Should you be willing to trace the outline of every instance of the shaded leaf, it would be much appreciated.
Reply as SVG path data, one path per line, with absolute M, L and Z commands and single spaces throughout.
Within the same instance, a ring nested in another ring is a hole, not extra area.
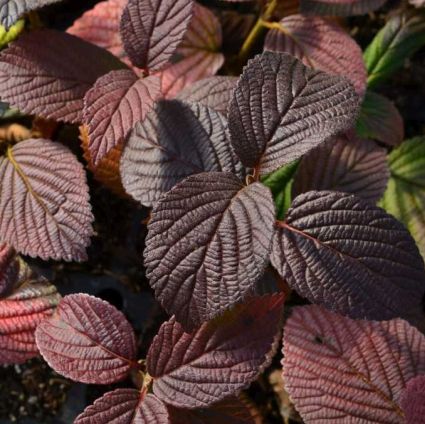
M 22 253 L 33 257 L 37 256 L 45 260 L 50 259 L 70 261 L 74 260 L 81 261 L 87 258 L 86 250 L 93 232 L 91 224 L 93 220 L 85 174 L 82 166 L 75 157 L 65 146 L 44 139 L 30 139 L 8 148 L 6 155 L 0 158 L 0 229 L 0 238 Z
M 381 322 L 357 321 L 346 318 L 313 305 L 295 308 L 285 327 L 283 345 L 283 375 L 286 387 L 299 412 L 306 423 L 320 422 L 345 423 L 349 422 L 374 423 L 403 423 L 403 412 L 399 406 L 400 396 L 407 381 L 414 376 L 425 372 L 425 337 L 417 330 L 405 321 L 399 319 Z
M 387 0 L 300 0 L 300 10 L 303 15 L 339 16 L 345 16 L 362 15 L 380 8 Z
M 37 346 L 44 358 L 53 369 L 60 374 L 73 380 L 85 383 L 108 384 L 118 381 L 126 377 L 134 363 L 136 352 L 136 342 L 133 330 L 123 314 L 113 306 L 102 300 L 85 294 L 72 294 L 63 298 L 53 316 L 39 324 L 36 333 Z
M 405 414 L 407 424 L 425 424 L 425 370 L 421 369 L 424 374 L 413 378 L 408 381 L 406 387 L 401 396 L 401 406 Z
M 275 215 L 273 200 L 269 189 L 257 182 L 245 187 L 237 177 L 230 173 L 211 172 L 192 175 L 181 182 L 163 196 L 154 208 L 148 230 L 145 253 L 145 264 L 150 283 L 163 307 L 189 329 L 219 314 L 241 300 L 254 289 L 254 285 L 263 273 L 267 265 L 273 231 Z
M 149 350 L 147 360 L 147 368 L 150 375 L 154 378 L 153 391 L 161 400 L 176 407 L 193 408 L 200 408 L 208 406 L 236 393 L 247 387 L 261 371 L 263 366 L 269 363 L 272 350 L 282 316 L 284 296 L 280 293 L 251 299 L 250 301 L 235 308 L 216 320 L 205 323 L 191 334 L 184 332 L 183 328 L 173 317 L 162 325 Z
M 358 110 L 358 99 L 352 87 L 345 79 L 307 68 L 298 60 L 287 54 L 268 52 L 264 52 L 248 62 L 239 81 L 229 108 L 229 128 L 232 145 L 245 167 L 258 167 L 261 173 L 267 174 L 295 160 L 330 137 L 352 126 Z
M 280 222 L 274 238 L 271 259 L 275 267 L 292 288 L 312 302 L 321 304 L 330 309 L 353 318 L 375 319 L 382 320 L 400 316 L 414 319 L 421 309 L 422 296 L 425 292 L 425 272 L 423 262 L 413 240 L 403 225 L 382 210 L 357 197 L 344 193 L 325 191 L 313 191 L 296 196 L 284 222 Z
M 8 294 L 10 290 L 14 285 L 19 273 L 19 262 L 15 260 L 16 256 L 14 250 L 5 243 L 0 243 L 0 298 Z

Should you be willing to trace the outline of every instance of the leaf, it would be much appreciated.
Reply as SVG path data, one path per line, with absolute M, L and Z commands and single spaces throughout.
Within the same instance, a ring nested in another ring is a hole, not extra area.
M 13 286 L 19 274 L 19 262 L 15 260 L 15 253 L 13 249 L 4 243 L 0 243 L 0 298 L 8 294 L 10 290 Z
M 425 272 L 423 262 L 411 236 L 401 224 L 383 210 L 349 194 L 327 191 L 313 191 L 296 196 L 284 222 L 280 222 L 274 238 L 271 259 L 274 266 L 290 286 L 313 303 L 321 304 L 330 309 L 353 318 L 386 320 L 399 316 L 414 319 L 421 309 L 421 303 L 425 290 Z
M 65 146 L 44 139 L 30 139 L 8 148 L 6 155 L 0 158 L 0 229 L 1 240 L 8 243 L 21 253 L 46 260 L 50 259 L 72 261 L 81 261 L 87 259 L 86 248 L 89 244 L 93 231 L 91 224 L 93 220 L 85 174 L 82 166 L 75 157 Z
M 326 422 L 339 423 L 402 423 L 404 415 L 399 405 L 400 396 L 406 382 L 412 377 L 425 371 L 425 337 L 417 330 L 405 321 L 399 319 L 381 322 L 355 321 L 330 312 L 320 307 L 314 305 L 295 308 L 285 327 L 283 345 L 283 376 L 286 388 L 297 409 L 306 423 Z
M 155 395 L 142 393 L 134 389 L 126 389 L 120 388 L 110 392 L 108 392 L 85 409 L 77 418 L 73 424 L 149 424 L 153 423 L 158 424 L 170 424 L 168 412 L 165 406 Z
M 156 396 L 171 406 L 186 408 L 203 408 L 234 394 L 249 386 L 261 371 L 262 367 L 270 361 L 270 355 L 282 316 L 284 293 L 252 298 L 249 302 L 238 306 L 217 320 L 205 323 L 191 334 L 184 332 L 183 328 L 174 317 L 162 325 L 149 350 L 147 360 L 148 373 L 154 378 L 153 391 Z
M 82 117 L 83 99 L 86 92 L 95 82 L 97 78 L 111 70 L 125 67 L 122 63 L 108 52 L 69 34 L 47 29 L 43 29 L 24 34 L 6 49 L 0 53 L 0 93 L 2 101 L 9 102 L 11 106 L 16 107 L 25 113 L 38 115 L 44 118 L 74 123 L 80 122 Z
M 2 49 L 8 45 L 6 44 L 8 44 L 13 41 L 21 34 L 25 27 L 25 21 L 26 20 L 22 19 L 18 21 L 8 29 L 7 30 L 4 26 L 0 25 L 0 49 Z
M 421 424 L 425 423 L 425 374 L 413 378 L 408 381 L 406 387 L 401 396 L 401 406 L 405 414 L 407 424 Z M 425 373 L 425 370 L 421 371 Z
M 176 100 L 157 101 L 153 111 L 147 114 L 146 118 L 137 124 L 131 133 L 121 161 L 121 173 L 124 187 L 129 194 L 146 206 L 151 206 L 159 199 L 161 195 L 169 190 L 178 182 L 189 175 L 205 171 L 227 171 L 242 176 L 243 174 L 240 163 L 233 153 L 226 131 L 227 127 L 226 119 L 220 114 L 199 104 L 188 105 Z
M 402 143 L 398 148 L 393 150 L 389 156 L 389 164 L 391 175 L 385 192 L 380 204 L 386 211 L 394 216 L 406 226 L 414 238 L 423 257 L 425 257 L 425 145 L 425 137 L 416 137 Z
M 368 90 L 363 101 L 359 117 L 356 126 L 356 130 L 360 137 L 368 138 L 376 140 L 390 146 L 397 146 L 404 140 L 404 126 L 403 119 L 394 104 L 384 96 L 375 93 Z
M 150 72 L 157 71 L 165 67 L 183 39 L 186 30 L 192 15 L 192 9 L 193 5 L 192 0 L 153 0 L 148 2 L 140 0 L 129 0 L 127 5 L 124 10 L 121 20 L 121 35 L 125 49 L 133 64 L 139 68 L 148 69 Z
M 330 74 L 344 76 L 350 80 L 360 96 L 365 93 L 367 75 L 361 48 L 348 33 L 335 23 L 319 17 L 308 17 L 300 15 L 291 15 L 281 20 L 278 25 L 280 29 L 273 29 L 268 32 L 265 42 L 265 50 L 287 53 L 300 59 L 306 66 L 326 72 Z
M 78 382 L 96 384 L 108 384 L 116 382 L 125 378 L 134 364 L 136 353 L 136 342 L 133 330 L 123 313 L 105 301 L 85 294 L 80 293 L 65 296 L 60 303 L 54 315 L 40 323 L 36 332 L 36 342 L 42 356 L 55 371 L 64 376 Z
M 210 172 L 189 176 L 166 193 L 154 207 L 151 220 L 148 226 L 148 233 L 144 255 L 148 278 L 157 298 L 169 314 L 175 314 L 177 320 L 189 329 L 218 315 L 248 295 L 266 268 L 272 240 L 275 215 L 273 200 L 269 189 L 257 182 L 245 187 L 237 177 L 230 173 Z
M 351 127 L 357 114 L 358 99 L 351 85 L 342 78 L 328 75 L 320 71 L 307 68 L 298 60 L 287 54 L 268 52 L 264 52 L 248 62 L 239 81 L 229 108 L 229 128 L 232 145 L 245 167 L 257 167 L 261 173 L 267 174 L 295 160 L 330 137 Z
M 403 65 L 406 59 L 411 56 L 425 44 L 425 11 L 421 10 L 409 10 L 409 11 L 393 16 L 378 33 L 367 48 L 364 54 L 364 57 L 368 74 L 368 87 L 374 87 L 386 79 Z
M 115 147 L 124 142 L 127 136 L 137 122 L 144 119 L 145 115 L 152 107 L 155 100 L 161 96 L 159 78 L 152 76 L 140 79 L 134 72 L 128 70 L 111 71 L 97 80 L 95 84 L 86 94 L 84 101 L 83 119 L 89 130 L 88 134 L 90 155 L 94 165 L 99 165 L 100 161 Z
M 303 15 L 339 16 L 345 16 L 362 15 L 380 8 L 387 0 L 300 0 L 300 10 Z
M 386 149 L 377 146 L 375 142 L 365 139 L 361 139 L 351 135 L 342 135 L 316 148 L 303 157 L 301 161 L 294 179 L 293 190 L 294 196 L 312 190 L 332 190 L 354 194 L 371 203 L 376 203 L 384 193 L 389 177 Z

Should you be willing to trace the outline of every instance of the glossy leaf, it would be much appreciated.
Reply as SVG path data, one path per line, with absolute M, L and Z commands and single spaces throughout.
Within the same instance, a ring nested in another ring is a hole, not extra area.
M 55 371 L 64 376 L 73 380 L 85 383 L 108 384 L 118 381 L 126 377 L 134 363 L 136 352 L 136 342 L 134 333 L 131 326 L 123 314 L 113 306 L 102 300 L 85 294 L 73 294 L 65 297 L 60 303 L 54 315 L 40 324 L 37 329 L 36 336 L 37 345 L 44 358 Z
M 169 190 L 178 182 L 189 175 L 205 171 L 226 171 L 242 175 L 241 165 L 233 152 L 226 132 L 227 122 L 222 115 L 200 104 L 187 105 L 181 102 L 169 100 L 158 102 L 152 112 L 148 113 L 144 121 L 137 124 L 130 136 L 122 158 L 121 167 L 121 173 L 125 190 L 143 204 L 150 207 L 159 199 L 161 195 Z
M 335 23 L 320 17 L 308 17 L 300 15 L 291 15 L 279 21 L 280 29 L 273 29 L 268 32 L 265 42 L 265 50 L 287 53 L 300 59 L 306 66 L 326 72 L 330 74 L 344 76 L 352 82 L 358 94 L 362 96 L 365 91 L 367 75 L 360 46 L 340 26 Z
M 303 15 L 339 16 L 343 16 L 362 15 L 380 8 L 384 4 L 386 0 L 300 0 L 300 10 Z
M 352 320 L 330 312 L 320 307 L 314 305 L 295 308 L 285 327 L 283 345 L 283 376 L 286 388 L 297 409 L 306 423 L 326 422 L 339 423 L 355 422 L 368 423 L 402 423 L 404 416 L 399 404 L 401 394 L 406 382 L 414 376 L 425 372 L 425 338 L 420 332 L 405 321 L 399 319 L 381 322 Z
M 84 412 L 78 416 L 74 423 L 75 424 L 149 424 L 153 423 L 158 424 L 170 424 L 169 416 L 166 407 L 155 395 L 142 393 L 134 389 L 125 389 L 121 388 L 107 393 L 86 408 Z
M 245 167 L 258 167 L 261 173 L 267 174 L 295 160 L 333 135 L 348 129 L 353 125 L 358 109 L 358 99 L 352 87 L 345 79 L 307 68 L 298 60 L 287 54 L 268 52 L 264 52 L 248 62 L 239 81 L 229 108 L 229 129 L 233 146 Z
M 6 155 L 0 158 L 0 229 L 0 238 L 22 253 L 33 257 L 37 256 L 45 260 L 50 259 L 70 261 L 74 260 L 81 261 L 87 258 L 86 250 L 93 232 L 91 224 L 93 220 L 85 174 L 82 166 L 71 152 L 64 145 L 41 139 L 30 139 L 8 148 Z
M 330 309 L 353 318 L 385 320 L 400 316 L 414 320 L 421 309 L 421 303 L 425 290 L 425 272 L 423 262 L 412 238 L 403 225 L 382 210 L 355 196 L 343 193 L 327 191 L 311 191 L 295 198 L 284 222 L 280 222 L 274 238 L 271 259 L 274 266 L 290 286 L 313 303 L 321 304 Z
M 14 285 L 19 273 L 19 262 L 15 260 L 15 252 L 11 247 L 4 243 L 0 243 L 0 299 L 6 295 Z
M 168 313 L 176 315 L 177 320 L 190 329 L 218 315 L 245 297 L 251 292 L 267 266 L 274 225 L 275 214 L 273 201 L 270 191 L 258 182 L 245 187 L 237 177 L 229 173 L 210 172 L 192 175 L 181 182 L 163 196 L 154 208 L 148 228 L 148 235 L 146 240 L 145 263 L 148 278 L 157 298 Z
M 124 10 L 121 21 L 121 34 L 125 49 L 133 64 L 138 67 L 152 71 L 157 71 L 165 67 L 183 39 L 186 30 L 192 15 L 192 9 L 193 5 L 192 0 L 154 0 L 150 1 L 136 0 L 129 0 L 127 5 Z
M 311 151 L 301 159 L 294 181 L 293 190 L 294 196 L 312 190 L 332 190 L 354 194 L 372 203 L 376 203 L 384 193 L 389 177 L 386 149 L 377 146 L 375 142 L 351 136 L 342 135 Z
M 47 29 L 43 29 L 24 34 L 6 49 L 0 53 L 0 95 L 2 100 L 28 114 L 35 114 L 45 118 L 74 123 L 81 121 L 84 95 L 100 76 L 112 70 L 124 67 L 122 63 L 108 52 L 69 34 Z
M 400 403 L 405 414 L 407 424 L 425 424 L 425 370 L 422 370 L 424 374 L 413 378 L 408 381 L 405 389 L 402 394 Z
M 205 323 L 191 334 L 184 332 L 183 328 L 173 317 L 162 325 L 149 350 L 147 360 L 147 368 L 150 375 L 154 378 L 153 389 L 155 395 L 165 402 L 176 407 L 193 408 L 205 407 L 237 393 L 248 386 L 261 371 L 263 366 L 268 364 L 282 316 L 284 295 L 280 293 L 251 299 L 250 301 L 235 308 L 216 320 Z

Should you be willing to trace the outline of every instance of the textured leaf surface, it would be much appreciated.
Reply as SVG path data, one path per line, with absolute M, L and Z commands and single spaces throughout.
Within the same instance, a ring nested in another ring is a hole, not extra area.
M 151 76 L 141 79 L 133 72 L 129 70 L 120 70 L 111 72 L 97 80 L 95 85 L 87 92 L 84 101 L 84 110 L 83 115 L 85 124 L 89 127 L 89 145 L 90 155 L 94 165 L 98 165 L 103 158 L 115 147 L 124 142 L 128 134 L 137 122 L 144 119 L 145 115 L 152 107 L 154 102 L 160 95 L 160 81 L 158 77 Z
M 84 95 L 100 76 L 112 70 L 124 67 L 123 63 L 106 51 L 69 34 L 47 29 L 43 29 L 24 34 L 0 54 L 0 95 L 2 100 L 28 114 L 35 114 L 45 118 L 75 123 L 81 121 Z
M 273 200 L 269 189 L 257 182 L 245 187 L 237 177 L 229 173 L 210 172 L 193 175 L 185 179 L 164 195 L 154 208 L 148 228 L 148 236 L 146 240 L 145 261 L 148 276 L 157 298 L 168 312 L 176 315 L 178 321 L 190 328 L 216 316 L 244 298 L 251 291 L 267 265 L 273 231 L 275 215 Z
M 390 146 L 397 146 L 404 140 L 404 125 L 403 120 L 399 112 L 393 103 L 384 96 L 374 93 L 368 90 L 363 101 L 359 117 L 356 126 L 357 133 L 362 137 L 376 140 Z
M 379 8 L 384 4 L 386 0 L 300 0 L 300 10 L 303 15 L 341 16 L 362 15 Z
M 312 190 L 332 190 L 354 194 L 372 203 L 376 203 L 384 193 L 389 177 L 386 149 L 377 146 L 375 142 L 350 136 L 342 135 L 309 152 L 301 161 L 294 180 L 293 189 L 294 196 Z
M 283 364 L 285 386 L 302 417 L 306 423 L 328 422 L 337 423 L 402 423 L 404 415 L 399 405 L 400 396 L 407 381 L 414 376 L 425 372 L 425 337 L 417 330 L 405 321 L 399 319 L 383 322 L 357 321 L 348 319 L 317 306 L 306 306 L 296 308 L 286 324 L 284 333 Z
M 242 176 L 241 164 L 233 153 L 226 131 L 227 123 L 222 115 L 204 106 L 198 104 L 188 105 L 176 100 L 172 101 L 159 101 L 155 106 L 154 110 L 147 114 L 145 120 L 137 124 L 130 136 L 122 158 L 121 171 L 124 186 L 127 192 L 146 206 L 150 206 L 158 200 L 161 194 L 167 192 L 178 182 L 189 175 L 205 171 L 228 171 Z
M 185 333 L 182 327 L 173 317 L 162 325 L 148 352 L 147 364 L 148 372 L 154 379 L 153 391 L 161 400 L 176 407 L 199 408 L 208 406 L 238 392 L 249 385 L 261 371 L 261 367 L 269 360 L 268 355 L 272 348 L 282 315 L 284 296 L 280 293 L 252 299 L 248 302 L 233 309 L 217 320 L 205 323 L 191 334 Z
M 154 424 L 169 424 L 170 422 L 168 413 L 166 407 L 155 395 L 150 394 L 146 395 L 134 389 L 123 389 L 121 388 L 107 393 L 97 400 L 78 416 L 74 424 Z
M 55 371 L 66 377 L 83 383 L 108 384 L 121 380 L 128 374 L 136 355 L 136 345 L 135 336 L 131 326 L 123 314 L 114 307 L 103 300 L 84 294 L 74 294 L 65 297 L 60 303 L 54 315 L 50 318 L 43 321 L 38 327 L 36 333 L 37 346 L 44 358 Z
M 400 316 L 407 318 L 421 309 L 422 297 L 425 291 L 425 274 L 423 262 L 413 240 L 403 225 L 384 211 L 355 196 L 337 192 L 319 191 L 312 191 L 296 197 L 284 223 L 281 222 L 275 234 L 271 259 L 273 264 L 290 286 L 313 303 L 323 304 L 327 308 L 354 318 L 377 319 L 389 319 Z
M 359 95 L 364 95 L 367 75 L 361 48 L 340 26 L 335 23 L 319 17 L 308 17 L 300 15 L 292 15 L 280 20 L 280 29 L 273 29 L 268 32 L 265 42 L 265 50 L 288 53 L 300 59 L 306 66 L 326 72 L 330 74 L 344 76 L 351 81 Z
M 405 414 L 407 424 L 425 424 L 425 370 L 421 370 L 424 374 L 413 378 L 407 382 L 406 388 L 402 394 L 401 399 L 401 405 L 403 410 Z
M 239 81 L 229 108 L 229 129 L 233 147 L 244 165 L 248 167 L 259 167 L 260 171 L 265 174 L 272 172 L 278 168 L 295 160 L 333 135 L 351 127 L 357 114 L 358 106 L 358 99 L 352 87 L 345 79 L 305 67 L 300 61 L 287 54 L 268 52 L 264 52 L 248 62 Z
M 82 166 L 75 157 L 65 146 L 44 139 L 30 139 L 8 148 L 6 156 L 0 158 L 0 238 L 20 252 L 33 257 L 37 256 L 45 260 L 50 259 L 72 261 L 87 259 L 85 248 L 89 245 L 93 230 L 91 224 L 93 220 L 85 174 Z
M 19 263 L 15 259 L 15 252 L 11 247 L 4 243 L 0 243 L 0 298 L 7 294 L 13 286 L 18 276 L 19 270 Z
M 175 52 L 177 47 L 183 39 L 186 30 L 192 15 L 192 11 L 193 5 L 192 0 L 154 0 L 150 1 L 130 0 L 124 10 L 121 21 L 121 35 L 124 43 L 125 49 L 133 64 L 138 67 L 152 71 L 157 71 L 165 67 L 171 57 Z

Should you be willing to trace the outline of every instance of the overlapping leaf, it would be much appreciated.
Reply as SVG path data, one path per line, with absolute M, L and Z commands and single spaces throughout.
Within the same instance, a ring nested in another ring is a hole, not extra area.
M 15 260 L 15 253 L 13 249 L 4 243 L 0 243 L 0 298 L 6 295 L 14 285 L 19 273 L 19 263 Z
M 425 424 L 425 371 L 422 370 L 423 374 L 413 378 L 408 381 L 406 387 L 401 396 L 401 405 L 405 415 L 407 424 Z
M 259 183 L 244 186 L 232 173 L 209 172 L 193 175 L 185 179 L 164 195 L 154 208 L 146 241 L 145 262 L 148 277 L 158 299 L 166 310 L 189 329 L 219 314 L 241 300 L 251 291 L 267 265 L 273 231 L 275 215 L 273 200 L 269 189 Z
M 425 275 L 424 264 L 412 238 L 402 224 L 379 208 L 349 194 L 325 191 L 311 191 L 295 198 L 284 222 L 280 222 L 273 241 L 272 262 L 283 278 L 299 293 L 314 303 L 322 304 L 332 310 L 354 318 L 377 319 L 389 319 L 400 316 L 415 320 L 421 309 L 422 296 L 425 292 Z
M 91 224 L 93 220 L 85 174 L 82 166 L 68 149 L 62 145 L 44 139 L 30 139 L 8 148 L 6 155 L 0 158 L 0 239 L 8 243 L 20 252 L 33 257 L 37 256 L 45 260 L 49 259 L 80 260 L 86 259 L 86 248 L 90 242 L 90 238 L 93 232 Z
M 351 422 L 374 423 L 403 423 L 404 414 L 399 404 L 401 395 L 406 382 L 416 375 L 425 373 L 425 337 L 417 330 L 405 321 L 399 319 L 381 322 L 355 321 L 330 312 L 318 306 L 297 307 L 286 324 L 284 333 L 283 364 L 285 386 L 297 409 L 306 423 L 324 422 L 341 423 Z
M 148 424 L 154 423 L 157 424 L 170 424 L 169 416 L 166 407 L 155 395 L 142 393 L 134 389 L 123 389 L 121 388 L 107 393 L 95 401 L 94 404 L 87 407 L 85 411 L 77 417 L 74 424 Z
M 268 32 L 265 43 L 266 50 L 288 53 L 303 61 L 305 65 L 331 74 L 344 76 L 351 81 L 359 95 L 363 95 L 365 90 L 367 76 L 361 48 L 340 26 L 335 23 L 319 17 L 308 17 L 300 15 L 291 15 L 279 21 L 280 29 L 273 29 Z
M 300 0 L 300 7 L 302 15 L 342 16 L 362 15 L 379 8 L 384 4 L 386 0 Z
M 345 79 L 307 68 L 298 60 L 287 54 L 269 52 L 265 52 L 248 62 L 239 81 L 229 108 L 229 128 L 233 147 L 245 166 L 259 168 L 260 172 L 267 174 L 295 160 L 333 135 L 348 129 L 353 125 L 358 109 L 358 99 L 352 87 Z
M 84 294 L 74 294 L 65 297 L 60 303 L 54 315 L 40 323 L 36 332 L 37 345 L 44 358 L 55 371 L 73 380 L 86 383 L 107 384 L 121 380 L 127 375 L 134 363 L 136 352 L 136 345 L 135 336 L 131 326 L 123 314 L 114 307 L 103 300 Z
M 173 317 L 162 325 L 148 352 L 147 364 L 148 372 L 154 379 L 153 391 L 161 400 L 176 407 L 199 408 L 208 406 L 238 392 L 249 385 L 256 377 L 264 365 L 268 364 L 281 319 L 284 296 L 280 293 L 251 299 L 245 305 L 239 305 L 217 320 L 205 323 L 191 334 L 185 333 L 182 327 Z
M 381 197 L 385 190 L 389 177 L 386 150 L 377 146 L 375 142 L 346 135 L 342 135 L 309 152 L 301 161 L 294 180 L 293 189 L 294 196 L 312 190 L 334 190 L 354 194 L 372 203 L 376 203 Z
M 127 192 L 143 204 L 150 206 L 158 200 L 161 194 L 166 192 L 182 179 L 192 174 L 207 171 L 226 171 L 242 175 L 241 165 L 232 150 L 226 131 L 227 122 L 222 115 L 200 104 L 187 105 L 179 101 L 159 101 L 152 112 L 147 114 L 145 120 L 137 124 L 130 136 L 122 158 L 121 169 L 123 184 Z

